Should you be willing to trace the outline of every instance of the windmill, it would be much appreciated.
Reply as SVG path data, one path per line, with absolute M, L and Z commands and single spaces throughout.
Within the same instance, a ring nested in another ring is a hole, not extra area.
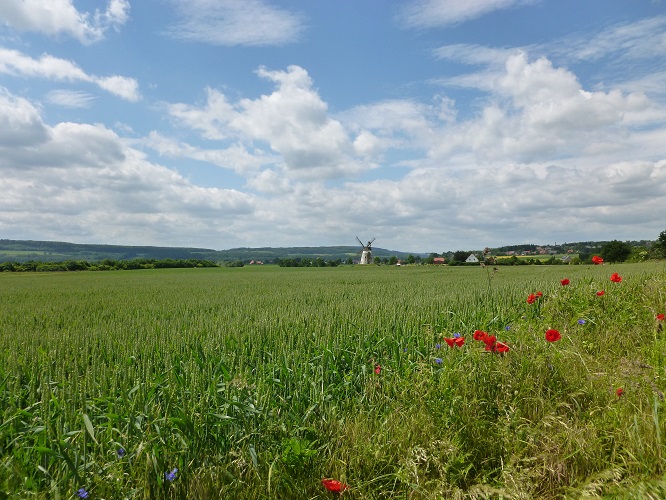
M 372 264 L 372 250 L 371 245 L 376 238 L 372 238 L 372 240 L 368 241 L 367 245 L 364 245 L 361 240 L 357 237 L 356 238 L 360 245 L 361 243 L 362 249 L 357 253 L 361 255 L 360 264 Z

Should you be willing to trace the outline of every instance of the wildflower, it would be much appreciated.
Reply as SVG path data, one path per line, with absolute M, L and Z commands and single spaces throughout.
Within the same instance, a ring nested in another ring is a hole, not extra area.
M 622 396 L 624 393 L 622 386 L 615 391 L 616 395 L 618 398 Z
M 656 315 L 656 320 L 660 321 L 664 321 L 666 317 L 666 314 L 662 313 Z
M 165 472 L 165 479 L 171 482 L 176 478 L 176 475 L 179 469 L 175 468 L 170 472 Z
M 570 284 L 570 280 L 567 278 L 560 280 L 561 285 L 564 286 L 565 286 Z
M 436 349 L 440 349 L 441 347 L 441 343 L 436 343 L 435 346 Z
M 79 488 L 81 489 L 77 490 L 76 495 L 80 498 L 84 498 L 82 499 L 88 498 L 88 492 L 83 488 Z
M 459 333 L 454 333 L 453 337 L 456 338 L 460 338 L 461 336 L 461 334 Z
M 382 369 L 380 365 L 379 364 L 375 366 L 374 370 L 375 374 L 380 374 Z
M 537 291 L 536 294 L 537 297 L 540 298 L 544 295 L 543 294 L 541 291 Z
M 492 347 L 493 352 L 504 353 L 504 352 L 508 352 L 510 349 L 507 344 L 497 341 Z
M 435 363 L 441 365 L 442 363 L 442 358 L 435 358 Z
M 617 273 L 613 273 L 610 278 L 610 280 L 614 282 L 619 283 L 622 281 L 622 277 Z
M 446 338 L 444 339 L 447 344 L 452 348 L 456 346 L 461 347 L 464 345 L 464 338 L 460 337 L 456 337 L 452 338 Z
M 486 335 L 486 336 L 483 340 L 483 341 L 486 345 L 486 350 L 490 350 L 489 347 L 492 347 L 495 343 L 497 341 L 496 336 L 492 335 Z
M 331 479 L 323 479 L 321 482 L 322 484 L 328 491 L 341 493 L 349 487 L 347 485 L 337 480 Z
M 546 331 L 545 337 L 548 342 L 553 342 L 557 341 L 561 339 L 561 335 L 559 331 L 554 329 L 550 329 Z
M 121 458 L 125 456 L 126 452 L 124 448 L 120 447 L 117 451 L 116 453 L 118 458 Z
M 596 295 L 600 297 L 604 295 L 605 295 L 605 291 L 603 290 L 601 290 L 596 292 Z
M 580 319 L 577 321 L 579 325 L 583 325 L 586 324 L 586 320 L 584 319 Z
M 506 325 L 505 327 L 505 331 L 509 331 L 511 328 L 511 326 L 510 325 Z
M 596 256 L 593 256 L 591 260 L 592 260 L 593 264 L 598 265 L 598 264 L 602 264 L 604 261 L 604 259 L 602 257 L 598 256 L 594 255 Z
M 527 303 L 529 304 L 533 304 L 537 299 L 537 295 L 533 294 L 530 294 L 527 299 Z
M 485 339 L 488 335 L 487 333 L 480 330 L 476 330 L 473 335 L 474 340 L 481 341 Z

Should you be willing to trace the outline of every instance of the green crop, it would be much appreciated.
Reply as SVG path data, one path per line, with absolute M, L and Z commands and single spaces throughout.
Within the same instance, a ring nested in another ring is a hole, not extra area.
M 0 274 L 0 498 L 143 498 L 331 498 L 320 480 L 333 477 L 347 484 L 346 498 L 551 498 L 614 495 L 623 498 L 660 498 L 666 494 L 665 327 L 655 316 L 666 311 L 666 269 L 661 263 L 606 266 L 537 266 L 490 268 L 414 266 L 343 266 L 336 268 L 290 268 L 266 267 L 142 270 L 129 272 Z M 473 338 L 474 330 L 482 330 L 510 347 L 507 353 L 493 353 Z M 450 348 L 444 340 L 459 335 L 465 339 L 464 346 Z M 562 339 L 551 343 L 543 337 L 548 329 L 557 329 Z M 621 284 L 608 280 L 613 271 L 623 276 Z M 526 299 L 538 291 L 543 295 L 529 304 Z

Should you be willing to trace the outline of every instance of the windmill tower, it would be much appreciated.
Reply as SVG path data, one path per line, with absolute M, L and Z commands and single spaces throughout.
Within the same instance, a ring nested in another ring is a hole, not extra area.
M 373 241 L 374 243 L 375 238 L 372 238 L 365 246 L 357 236 L 356 238 L 360 245 L 361 243 L 362 249 L 357 253 L 361 255 L 360 264 L 372 264 L 372 250 L 371 245 Z

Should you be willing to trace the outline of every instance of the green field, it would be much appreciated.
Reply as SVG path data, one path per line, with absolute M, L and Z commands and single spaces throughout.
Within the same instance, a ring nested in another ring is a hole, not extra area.
M 298 268 L 260 267 L 64 273 L 0 273 L 0 498 L 75 498 L 85 490 L 90 498 L 289 498 L 333 498 L 320 481 L 332 477 L 349 485 L 343 498 L 560 498 L 565 497 L 664 498 L 666 494 L 666 362 L 666 327 L 655 316 L 666 312 L 666 266 L 663 262 L 596 266 L 528 266 L 492 268 L 355 266 L 332 268 Z M 509 346 L 509 353 L 493 353 L 473 337 L 474 330 L 484 330 Z M 462 334 L 465 346 L 450 348 L 443 339 Z M 547 329 L 557 329 L 563 338 L 550 344 L 544 337 Z M 539 290 L 544 296 L 529 305 L 525 299 Z M 619 284 L 608 279 L 615 271 L 624 278 Z

